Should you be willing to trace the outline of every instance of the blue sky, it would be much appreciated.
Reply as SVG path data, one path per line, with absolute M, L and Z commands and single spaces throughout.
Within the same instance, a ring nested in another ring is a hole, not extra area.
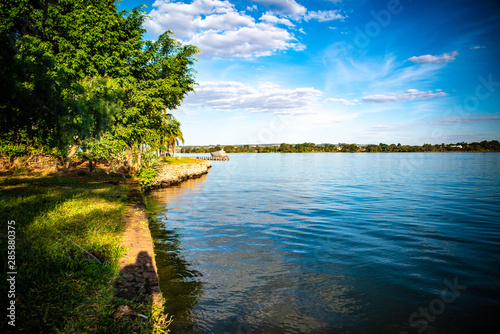
M 182 124 L 186 145 L 292 143 L 310 142 L 321 143 L 393 143 L 410 144 L 467 142 L 500 139 L 500 5 L 497 0 L 459 1 L 395 0 L 381 1 L 359 0 L 151 0 L 140 1 L 124 0 L 118 3 L 119 9 L 130 9 L 144 3 L 146 13 L 151 17 L 143 24 L 148 31 L 146 37 L 153 40 L 164 31 L 172 29 L 176 38 L 201 49 L 196 66 L 198 86 L 195 94 L 189 94 L 181 107 L 173 112 Z

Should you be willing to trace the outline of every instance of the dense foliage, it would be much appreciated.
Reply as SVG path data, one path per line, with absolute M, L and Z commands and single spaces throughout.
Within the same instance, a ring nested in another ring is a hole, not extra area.
M 133 170 L 140 166 L 140 145 L 145 144 L 151 148 L 165 149 L 182 136 L 180 125 L 169 112 L 180 105 L 185 95 L 194 89 L 195 83 L 193 67 L 198 49 L 191 45 L 182 45 L 171 37 L 172 32 L 167 31 L 154 42 L 145 40 L 142 36 L 145 31 L 142 25 L 146 17 L 140 7 L 130 11 L 118 12 L 114 0 L 66 0 L 26 1 L 4 0 L 0 6 L 0 73 L 3 79 L 0 83 L 0 138 L 5 145 L 42 148 L 46 152 L 57 152 L 63 159 L 77 152 L 71 147 L 82 145 L 89 152 L 90 159 L 105 158 L 110 151 L 97 145 L 115 140 L 113 147 L 123 146 L 126 150 L 127 161 Z M 109 135 L 105 142 L 99 139 L 105 134 Z
M 313 143 L 291 144 L 283 143 L 279 145 L 239 145 L 235 146 L 231 145 L 222 147 L 220 145 L 216 146 L 200 147 L 186 147 L 182 148 L 182 153 L 207 153 L 219 150 L 222 148 L 228 153 L 301 153 L 324 152 L 425 152 L 500 152 L 500 142 L 496 140 L 490 141 L 474 142 L 469 144 L 464 142 L 453 144 L 435 144 L 437 145 L 425 144 L 422 146 L 416 146 L 396 144 L 384 144 L 384 143 L 368 145 L 344 144 L 325 144 L 317 145 Z

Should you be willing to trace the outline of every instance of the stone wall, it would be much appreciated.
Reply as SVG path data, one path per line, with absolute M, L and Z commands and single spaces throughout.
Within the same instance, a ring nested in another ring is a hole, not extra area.
M 151 188 L 165 187 L 178 184 L 181 182 L 190 178 L 194 178 L 199 177 L 204 174 L 208 173 L 208 169 L 212 167 L 210 161 L 201 161 L 198 163 L 193 163 L 177 165 L 169 165 L 167 164 L 163 166 L 161 171 L 157 172 L 157 177 L 156 181 L 152 181 Z

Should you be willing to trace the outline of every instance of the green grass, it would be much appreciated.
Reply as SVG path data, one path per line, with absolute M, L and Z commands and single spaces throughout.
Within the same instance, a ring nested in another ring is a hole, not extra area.
M 178 159 L 179 158 L 171 157 L 165 157 L 161 159 L 166 162 L 168 164 L 174 165 L 187 164 L 198 163 L 204 161 L 198 159 L 187 157 L 182 157 Z
M 113 285 L 118 272 L 118 260 L 126 251 L 120 244 L 126 206 L 128 185 L 117 186 L 104 181 L 123 181 L 113 176 L 90 174 L 74 177 L 51 176 L 37 177 L 0 177 L 0 218 L 2 222 L 1 240 L 2 258 L 4 273 L 12 270 L 7 270 L 7 221 L 16 220 L 16 332 L 37 333 L 71 332 L 76 333 L 147 333 L 154 332 L 163 314 L 157 310 L 152 315 L 151 304 L 136 304 L 115 298 Z M 128 305 L 137 312 L 145 314 L 152 320 L 132 317 L 110 318 L 111 314 L 120 303 Z M 0 283 L 2 294 L 7 291 L 5 274 Z M 1 333 L 9 329 L 4 317 L 0 326 Z M 88 253 L 97 256 L 102 262 L 95 261 Z

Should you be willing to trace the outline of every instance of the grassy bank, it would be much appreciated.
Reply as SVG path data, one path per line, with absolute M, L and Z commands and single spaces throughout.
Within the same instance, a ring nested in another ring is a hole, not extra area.
M 125 252 L 120 243 L 126 205 L 128 186 L 124 184 L 116 185 L 120 178 L 104 175 L 80 173 L 85 175 L 72 177 L 56 176 L 31 177 L 27 176 L 9 177 L 0 177 L 0 205 L 2 225 L 1 239 L 4 276 L 0 284 L 5 295 L 8 288 L 5 275 L 7 268 L 7 221 L 15 221 L 15 233 L 16 309 L 16 332 L 52 333 L 57 332 L 82 332 L 151 333 L 158 324 L 156 320 L 161 314 L 151 315 L 151 305 L 137 305 L 115 298 L 113 285 L 118 272 L 118 260 Z M 147 315 L 150 320 L 126 316 L 116 319 L 110 318 L 110 314 L 121 304 L 128 305 L 136 311 Z M 8 324 L 4 309 L 0 329 L 13 329 Z
M 203 160 L 187 157 L 176 158 L 172 157 L 166 157 L 161 159 L 168 164 L 173 165 L 190 164 L 202 162 Z

